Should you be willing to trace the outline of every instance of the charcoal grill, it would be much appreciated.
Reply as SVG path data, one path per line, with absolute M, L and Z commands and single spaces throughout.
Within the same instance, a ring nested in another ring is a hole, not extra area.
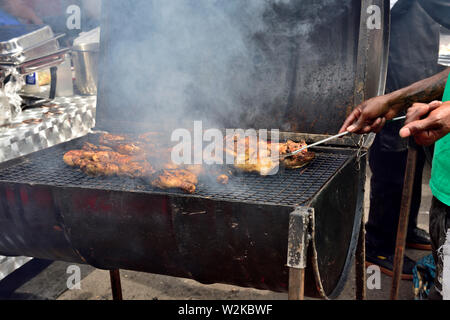
M 106 270 L 126 269 L 194 279 L 203 283 L 223 283 L 289 293 L 291 297 L 303 296 L 303 286 L 306 295 L 313 297 L 334 298 L 342 291 L 354 257 L 361 229 L 365 175 L 365 147 L 357 137 L 347 137 L 315 149 L 317 158 L 306 167 L 298 170 L 282 170 L 276 175 L 264 177 L 254 174 L 241 174 L 232 178 L 229 185 L 221 186 L 202 180 L 193 195 L 153 188 L 143 181 L 123 178 L 93 178 L 66 166 L 61 158 L 66 151 L 80 148 L 84 142 L 97 139 L 94 133 L 84 137 L 1 164 L 0 171 L 0 254 L 12 256 L 19 255 L 87 264 Z M 346 114 L 357 102 L 380 93 L 384 84 L 389 5 L 387 1 L 359 1 L 324 1 L 324 6 L 341 6 L 345 8 L 339 16 L 332 15 L 333 29 L 326 25 L 328 10 L 324 10 L 323 24 L 317 28 L 322 37 L 311 35 L 309 40 L 322 47 L 321 66 L 308 90 L 312 90 L 305 103 L 300 87 L 291 83 L 285 111 L 294 112 L 292 118 L 273 117 L 269 128 L 295 128 L 282 134 L 281 139 L 305 139 L 309 144 L 337 131 Z M 103 10 L 100 74 L 97 113 L 97 129 L 119 132 L 155 128 L 141 106 L 136 103 L 143 97 L 123 96 L 122 100 L 113 98 L 110 80 L 121 67 L 114 68 L 110 49 L 121 43 L 115 23 L 129 13 L 113 9 L 122 1 L 110 0 Z M 367 6 L 376 4 L 381 8 L 382 29 L 366 29 Z M 283 68 L 295 68 L 294 76 L 311 73 L 311 64 L 303 65 L 288 55 Z M 351 79 L 338 84 L 326 80 L 330 63 Z M 332 119 L 319 113 L 325 100 L 329 98 L 338 115 Z M 265 118 L 241 124 L 245 127 L 264 128 Z M 331 57 L 327 54 L 343 43 L 342 52 Z M 130 117 L 124 117 L 124 103 L 128 104 Z M 137 0 L 133 12 L 147 1 Z M 304 1 L 305 8 L 312 7 L 313 1 Z M 146 28 L 145 20 L 138 27 Z M 321 83 L 321 87 L 314 87 L 313 83 Z M 308 100 L 315 95 L 316 101 Z

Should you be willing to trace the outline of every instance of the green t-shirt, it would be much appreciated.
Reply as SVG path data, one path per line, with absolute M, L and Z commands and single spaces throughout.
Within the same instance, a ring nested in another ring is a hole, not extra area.
M 431 178 L 430 185 L 433 195 L 440 201 L 450 207 L 450 134 L 449 134 L 436 142 L 433 161 Z M 450 101 L 450 75 L 444 94 L 443 101 Z

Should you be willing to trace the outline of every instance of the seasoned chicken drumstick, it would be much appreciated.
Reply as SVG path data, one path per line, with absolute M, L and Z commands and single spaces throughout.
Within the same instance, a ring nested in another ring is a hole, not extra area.
M 196 189 L 196 185 L 197 181 L 191 177 L 192 181 L 185 180 L 186 177 L 189 177 L 189 172 L 185 170 L 176 169 L 178 170 L 163 170 L 162 174 L 159 174 L 156 179 L 151 182 L 152 185 L 162 189 L 179 188 L 183 190 L 188 193 L 194 193 Z

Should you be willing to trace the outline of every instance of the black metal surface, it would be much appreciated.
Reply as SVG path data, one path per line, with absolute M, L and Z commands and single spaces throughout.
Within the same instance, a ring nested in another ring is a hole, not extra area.
M 232 176 L 228 185 L 222 185 L 214 182 L 214 178 L 201 180 L 194 195 L 215 200 L 238 201 L 266 204 L 280 204 L 290 206 L 297 206 L 306 204 L 345 162 L 349 158 L 348 154 L 318 152 L 314 161 L 304 168 L 296 170 L 285 170 L 281 168 L 278 174 L 264 177 L 256 173 L 248 173 Z M 65 187 L 76 187 L 118 191 L 179 194 L 185 194 L 180 190 L 172 190 L 166 191 L 153 187 L 148 183 L 142 180 L 122 177 L 91 177 L 80 171 L 69 167 L 63 161 L 63 155 L 69 150 L 82 148 L 84 138 L 74 142 L 55 147 L 8 163 L 0 167 L 0 182 L 12 182 L 30 184 L 36 184 Z
M 303 170 L 282 171 L 276 176 L 263 177 L 251 174 L 235 177 L 228 186 L 199 185 L 198 194 L 188 195 L 181 192 L 156 190 L 136 180 L 117 178 L 105 179 L 88 177 L 75 169 L 67 167 L 62 160 L 63 151 L 79 147 L 85 139 L 80 139 L 8 162 L 0 166 L 0 193 L 7 195 L 0 199 L 0 255 L 23 255 L 47 259 L 89 264 L 102 269 L 127 269 L 190 278 L 206 283 L 224 283 L 277 291 L 288 291 L 287 247 L 290 213 L 301 203 L 315 207 L 317 224 L 322 230 L 314 241 L 319 254 L 318 269 L 323 276 L 322 284 L 325 294 L 337 294 L 342 289 L 340 285 L 352 258 L 354 221 L 359 217 L 356 198 L 359 193 L 354 150 L 318 148 L 318 158 Z M 305 293 L 309 296 L 320 296 L 314 283 L 316 275 L 312 265 L 308 262 Z M 318 261 L 309 254 L 309 261 Z
M 322 278 L 322 283 L 329 298 L 336 298 L 343 289 L 353 263 L 364 210 L 364 190 L 366 175 L 366 158 L 364 155 L 361 159 L 352 158 L 349 164 L 339 169 L 337 173 L 322 189 L 316 196 L 310 205 L 315 211 L 314 221 L 315 237 L 314 245 L 317 255 L 318 272 Z M 333 287 L 333 292 L 328 290 Z
M 239 60 L 241 51 L 237 52 L 230 65 L 222 68 L 213 63 L 218 59 L 206 59 L 199 54 L 197 60 L 176 64 L 178 61 L 160 61 L 163 56 L 172 57 L 178 46 L 168 46 L 166 56 L 156 41 L 165 35 L 160 24 L 162 17 L 149 14 L 157 10 L 142 10 L 158 5 L 157 1 L 134 0 L 135 6 L 123 10 L 123 0 L 110 0 L 104 10 L 100 50 L 102 58 L 99 67 L 99 95 L 97 111 L 97 125 L 99 129 L 128 128 L 137 123 L 159 122 L 168 127 L 170 119 L 176 122 L 172 125 L 179 129 L 178 118 L 185 120 L 199 120 L 228 128 L 275 128 L 284 131 L 326 134 L 336 134 L 345 118 L 361 97 L 367 99 L 383 91 L 387 66 L 384 59 L 388 50 L 389 4 L 388 0 L 376 0 L 364 1 L 364 8 L 359 0 L 317 0 L 260 1 L 268 4 L 260 27 L 256 33 L 239 14 L 232 15 L 224 9 L 224 28 L 232 24 L 236 29 L 243 30 L 243 37 L 238 36 L 218 45 L 217 50 L 238 47 L 245 41 L 246 61 Z M 181 105 L 177 99 L 178 110 L 165 96 L 158 96 L 153 89 L 163 80 L 172 77 L 176 80 L 180 77 L 189 79 L 189 86 L 183 86 L 173 80 L 164 93 L 172 92 L 174 96 L 182 95 L 185 99 Z M 176 23 L 173 16 L 174 23 L 162 22 L 175 30 L 179 27 L 179 39 L 174 39 L 174 43 L 185 41 L 190 36 L 197 40 L 202 34 L 196 34 L 197 29 L 181 29 L 184 25 Z M 367 21 L 371 15 L 367 12 L 368 5 L 377 5 L 381 10 L 381 29 L 367 29 Z M 194 56 L 189 46 L 178 51 L 178 57 Z M 227 29 L 208 33 L 205 37 L 207 41 L 221 35 Z M 240 0 L 216 2 L 218 6 L 229 2 L 231 7 Z M 180 65 L 175 76 L 166 74 L 174 69 L 174 65 Z M 125 28 L 122 22 L 127 20 L 129 16 L 133 16 L 132 22 Z M 208 74 L 200 73 L 207 65 L 213 69 Z M 231 97 L 224 97 L 224 92 L 232 92 Z M 119 87 L 114 79 L 123 79 Z M 198 7 L 199 12 L 205 8 L 193 1 Z M 203 52 L 209 52 L 213 48 L 207 47 Z M 159 56 L 152 56 L 153 52 L 160 52 Z M 203 80 L 211 75 L 209 83 Z M 248 75 L 244 85 L 241 79 Z M 241 1 L 242 6 L 249 2 Z

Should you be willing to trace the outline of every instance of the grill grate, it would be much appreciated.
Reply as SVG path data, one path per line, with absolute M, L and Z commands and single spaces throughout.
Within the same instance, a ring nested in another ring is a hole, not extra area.
M 310 200 L 351 156 L 347 154 L 327 153 L 317 153 L 314 161 L 304 168 L 293 170 L 282 170 L 276 175 L 262 177 L 255 173 L 238 174 L 232 177 L 228 185 L 221 185 L 209 180 L 200 180 L 195 195 L 216 200 L 227 200 L 267 204 L 301 205 Z M 65 152 L 72 149 L 80 148 L 83 143 L 78 141 L 51 148 L 25 157 L 18 161 L 0 168 L 0 182 L 7 182 L 48 185 L 63 187 L 79 187 L 118 191 L 159 193 L 170 194 L 185 194 L 181 191 L 177 190 L 164 191 L 153 187 L 142 180 L 120 177 L 90 177 L 78 170 L 66 166 L 62 159 Z

